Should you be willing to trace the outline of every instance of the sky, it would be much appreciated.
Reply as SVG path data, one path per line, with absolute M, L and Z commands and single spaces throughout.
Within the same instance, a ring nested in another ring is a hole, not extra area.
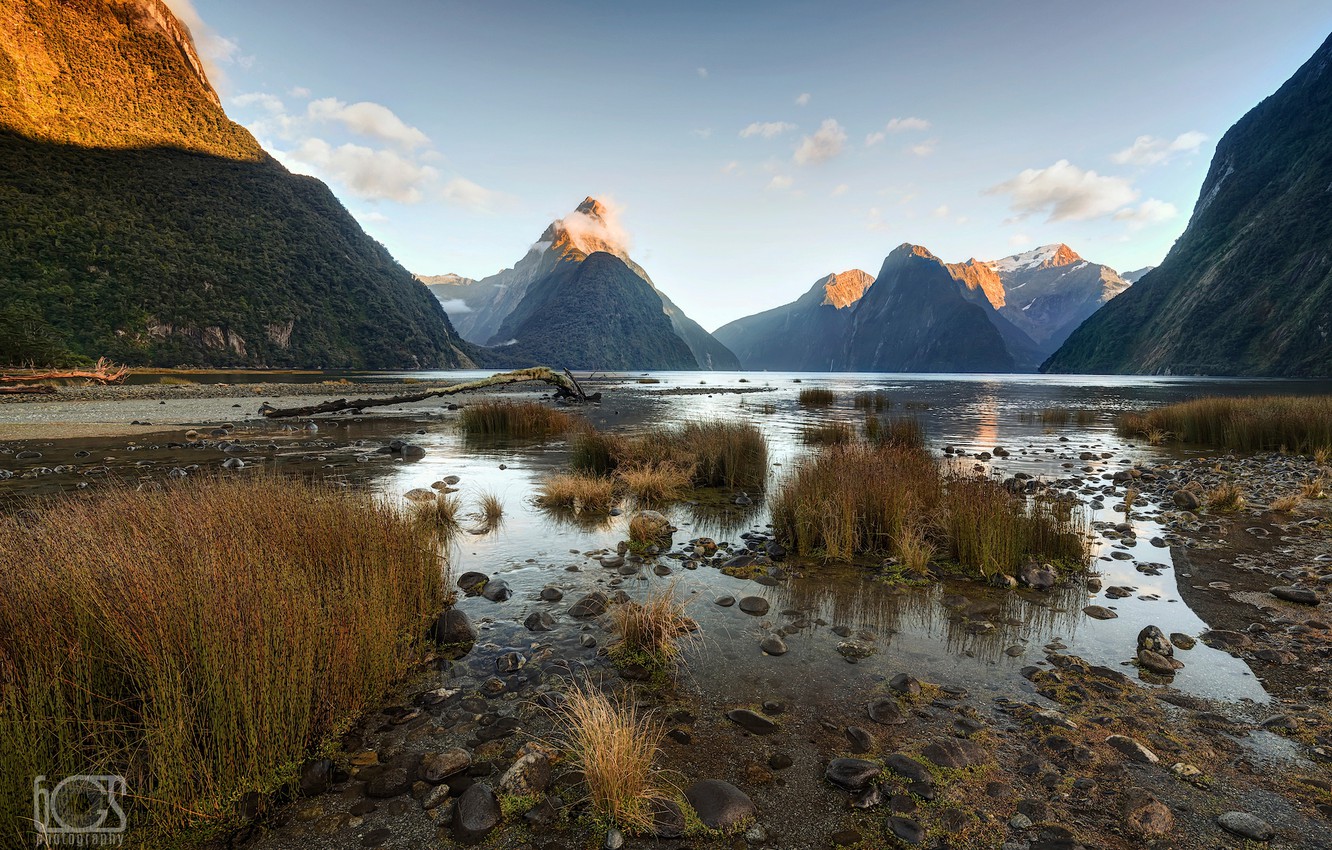
M 793 300 L 826 274 L 858 267 L 876 274 L 886 254 L 903 241 L 923 245 L 945 260 L 992 259 L 1062 241 L 1088 259 L 1126 271 L 1158 263 L 1186 225 L 1217 141 L 1234 122 L 1293 74 L 1332 31 L 1332 7 L 1326 0 L 1051 2 L 937 0 L 858 2 L 564 2 L 416 0 L 167 0 L 192 30 L 226 110 L 288 168 L 323 179 L 365 228 L 413 272 L 484 277 L 516 262 L 547 226 L 589 195 L 610 199 L 636 259 L 684 311 L 707 328 Z

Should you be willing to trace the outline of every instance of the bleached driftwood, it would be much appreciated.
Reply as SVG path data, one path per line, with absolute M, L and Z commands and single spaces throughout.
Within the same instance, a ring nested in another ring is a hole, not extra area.
M 103 384 L 120 383 L 129 375 L 128 367 L 115 365 L 105 358 L 100 358 L 92 369 L 51 370 L 44 372 L 36 372 L 15 376 L 0 376 L 0 383 L 15 383 L 56 379 L 84 379 Z
M 499 373 L 486 378 L 422 392 L 383 398 L 353 399 L 336 399 L 305 407 L 280 409 L 269 407 L 262 408 L 263 414 L 269 418 L 303 417 L 352 410 L 417 402 L 436 397 L 442 397 L 504 385 L 527 382 L 542 382 L 556 387 L 557 396 L 584 402 L 599 402 L 601 398 L 600 392 L 588 396 L 566 368 L 562 375 L 547 367 L 533 367 L 504 373 Z

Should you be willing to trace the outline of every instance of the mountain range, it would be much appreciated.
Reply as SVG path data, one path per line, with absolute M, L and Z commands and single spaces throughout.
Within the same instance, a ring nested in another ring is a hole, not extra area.
M 188 32 L 161 0 L 6 1 L 0 4 L 0 363 L 58 363 L 108 356 L 127 364 L 357 368 L 448 368 L 474 365 L 482 354 L 456 334 L 438 303 L 355 220 L 319 180 L 291 174 L 223 111 Z
M 907 244 L 890 253 L 876 279 L 857 269 L 824 277 L 795 302 L 726 324 L 713 333 L 750 369 L 818 371 L 1032 371 L 1087 317 L 1130 285 L 1111 268 L 1086 261 L 1064 244 L 1049 245 L 999 260 L 946 264 L 923 247 Z
M 733 370 L 741 367 L 736 356 L 688 316 L 655 286 L 645 270 L 630 258 L 617 218 L 602 200 L 587 196 L 571 214 L 551 223 L 515 265 L 478 281 L 456 275 L 418 276 L 446 308 L 459 334 L 478 345 L 499 346 L 507 358 L 521 354 L 575 368 L 614 369 L 686 369 Z M 659 340 L 661 324 L 644 312 L 644 298 L 666 319 L 665 333 L 684 345 L 683 350 L 672 340 Z M 598 253 L 603 255 L 588 274 L 578 274 L 578 268 Z M 606 284 L 617 279 L 624 285 L 617 288 Z
M 1279 90 L 1244 115 L 1219 141 L 1189 223 L 1162 263 L 1077 329 L 1043 367 L 1052 372 L 1211 374 L 1215 375 L 1332 376 L 1332 184 L 1332 39 L 1331 35 Z

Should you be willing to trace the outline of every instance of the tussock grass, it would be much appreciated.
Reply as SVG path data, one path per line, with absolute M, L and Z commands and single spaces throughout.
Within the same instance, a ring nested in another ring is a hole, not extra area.
M 1319 500 L 1326 498 L 1326 493 L 1327 481 L 1323 477 L 1319 477 L 1305 483 L 1301 490 L 1301 496 L 1306 499 Z
M 1297 509 L 1303 503 L 1303 496 L 1298 493 L 1293 493 L 1274 499 L 1270 505 L 1271 510 L 1282 512 L 1291 512 Z
M 768 448 L 761 431 L 751 423 L 736 421 L 711 420 L 685 423 L 678 432 L 676 445 L 678 451 L 686 457 L 692 456 L 694 460 L 693 480 L 696 486 L 758 488 L 763 486 L 767 472 Z
M 668 668 L 679 662 L 685 641 L 698 634 L 698 625 L 687 613 L 686 604 L 677 599 L 676 586 L 674 582 L 666 586 L 651 591 L 642 602 L 631 601 L 613 606 L 609 612 L 612 630 L 617 642 L 609 649 L 613 660 L 638 662 L 649 668 Z
M 572 511 L 576 513 L 608 513 L 615 504 L 615 483 L 612 479 L 582 472 L 554 474 L 542 480 L 538 485 L 535 501 L 541 508 Z
M 1236 512 L 1244 509 L 1247 503 L 1242 488 L 1234 482 L 1224 482 L 1207 493 L 1204 500 L 1209 509 L 1222 512 Z
M 1206 397 L 1150 410 L 1144 413 L 1129 413 L 1121 416 L 1117 426 L 1121 435 L 1129 437 L 1146 437 L 1154 431 L 1172 434 L 1183 442 L 1210 444 L 1241 451 L 1284 450 L 1305 454 L 1332 450 L 1332 396 L 1264 396 L 1240 398 Z
M 946 475 L 924 449 L 908 447 L 853 444 L 827 448 L 788 475 L 771 502 L 774 529 L 787 548 L 800 555 L 847 561 L 866 555 L 892 555 L 913 569 L 924 569 L 936 552 L 945 553 L 966 569 L 985 575 L 1014 570 L 1030 558 L 1085 564 L 1085 517 L 1060 504 L 1011 494 L 995 480 L 978 476 Z
M 681 499 L 686 495 L 692 480 L 692 471 L 667 462 L 652 466 L 638 466 L 618 469 L 616 475 L 631 495 L 642 504 L 663 504 Z
M 418 529 L 432 533 L 442 541 L 449 541 L 459 529 L 459 518 L 462 506 L 460 499 L 454 495 L 440 493 L 432 500 L 412 504 L 409 510 L 413 523 Z
M 21 818 L 32 813 L 31 788 L 16 778 L 94 773 L 124 775 L 134 795 L 126 814 L 141 840 L 228 817 L 243 794 L 270 792 L 290 781 L 303 757 L 380 702 L 421 656 L 426 624 L 443 607 L 442 565 L 404 507 L 298 480 L 250 477 L 192 480 L 155 491 L 118 490 L 87 498 L 68 498 L 0 521 L 0 774 L 17 779 L 0 793 L 0 836 L 17 838 Z
M 589 424 L 575 430 L 570 441 L 570 464 L 574 470 L 595 475 L 607 475 L 614 471 L 618 463 L 616 458 L 623 452 L 623 438 L 596 430 Z
M 803 443 L 810 445 L 838 445 L 852 442 L 856 436 L 852 426 L 845 422 L 826 422 L 803 426 L 801 431 L 800 438 Z
M 799 393 L 798 399 L 800 405 L 808 407 L 824 407 L 832 405 L 836 400 L 836 395 L 834 391 L 828 388 L 819 387 L 803 388 Z
M 918 449 L 923 449 L 925 445 L 924 433 L 918 419 L 914 417 L 893 417 L 882 419 L 876 416 L 867 416 L 864 425 L 864 433 L 867 440 L 874 445 Z
M 480 514 L 483 521 L 490 525 L 496 524 L 502 519 L 504 511 L 502 501 L 496 494 L 487 492 L 482 494 L 478 501 Z
M 465 434 L 471 436 L 525 438 L 547 437 L 565 432 L 574 426 L 574 418 L 565 413 L 535 402 L 482 401 L 462 408 L 460 425 Z
M 884 390 L 875 390 L 873 391 L 862 391 L 855 394 L 854 399 L 854 406 L 858 409 L 879 413 L 891 408 L 892 404 L 890 396 Z
M 568 692 L 556 720 L 558 731 L 557 746 L 566 753 L 575 768 L 583 774 L 590 806 L 595 815 L 630 832 L 650 832 L 653 825 L 653 805 L 675 796 L 653 764 L 665 732 L 661 722 L 650 716 L 640 716 L 635 704 L 618 705 L 589 683 Z

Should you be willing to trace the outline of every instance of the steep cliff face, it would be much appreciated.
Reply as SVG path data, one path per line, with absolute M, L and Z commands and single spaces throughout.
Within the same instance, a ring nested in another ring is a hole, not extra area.
M 860 270 L 850 270 L 821 278 L 795 302 L 734 321 L 717 329 L 713 335 L 737 356 L 743 368 L 796 371 L 828 371 L 838 369 L 842 354 L 842 344 L 850 330 L 853 308 L 873 283 L 874 277 Z
M 499 352 L 506 357 L 567 368 L 607 370 L 690 370 L 698 368 L 694 355 L 674 329 L 669 317 L 663 312 L 658 293 L 617 256 L 606 252 L 595 252 L 580 260 L 567 259 L 531 289 L 518 307 L 507 316 L 496 334 L 504 340 Z
M 455 335 L 436 300 L 363 231 L 320 181 L 288 173 L 222 111 L 185 28 L 159 0 L 8 0 L 0 5 L 0 362 L 60 362 L 107 355 L 128 363 L 376 368 L 471 366 L 476 351 Z
M 1220 140 L 1189 224 L 1162 263 L 1085 322 L 1044 365 L 1046 370 L 1060 372 L 1307 376 L 1332 376 L 1332 177 L 1332 40 L 1331 36 L 1281 88 L 1240 119 Z
M 645 270 L 630 257 L 616 223 L 604 203 L 589 196 L 569 216 L 551 223 L 518 263 L 496 274 L 446 292 L 456 307 L 450 316 L 458 330 L 467 340 L 486 345 L 503 345 L 509 338 L 500 328 L 529 294 L 568 262 L 580 263 L 593 253 L 608 253 L 618 258 L 655 292 L 675 334 L 687 344 L 697 365 L 689 368 L 724 370 L 740 368 L 736 356 L 682 311 L 666 294 L 657 288 Z M 589 303 L 582 308 L 591 315 L 605 315 L 608 305 Z
M 854 310 L 850 331 L 843 348 L 842 371 L 927 372 L 1012 372 L 1019 366 L 989 314 L 993 308 L 968 296 L 966 286 L 960 285 L 943 262 L 920 246 L 903 244 L 888 255 L 876 279 Z

